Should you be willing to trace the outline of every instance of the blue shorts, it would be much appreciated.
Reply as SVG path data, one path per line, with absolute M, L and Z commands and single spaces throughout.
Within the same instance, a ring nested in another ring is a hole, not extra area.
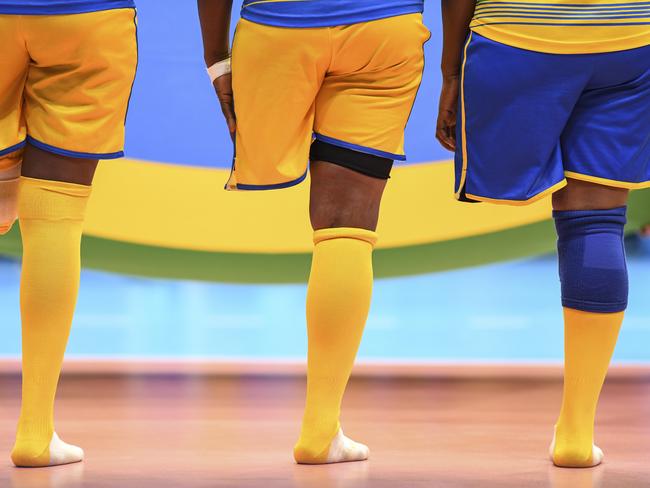
M 511 47 L 472 33 L 467 41 L 463 63 L 457 127 L 457 148 L 455 160 L 456 196 L 461 201 L 486 201 L 516 205 L 530 203 L 563 187 L 568 177 L 615 187 L 633 189 L 650 187 L 650 46 L 630 50 L 598 54 L 548 54 Z

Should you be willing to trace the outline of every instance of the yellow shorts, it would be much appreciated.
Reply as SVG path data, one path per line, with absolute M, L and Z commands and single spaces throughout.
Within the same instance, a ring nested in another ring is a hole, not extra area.
M 306 175 L 311 143 L 314 138 L 332 145 L 393 160 L 404 160 L 404 131 L 421 81 L 424 64 L 423 46 L 431 34 L 423 23 L 421 14 L 410 14 L 346 26 L 319 28 L 282 28 L 258 24 L 245 20 L 239 20 L 233 46 L 233 86 L 237 119 L 236 156 L 226 189 L 253 190 L 283 188 L 300 183 Z
M 134 9 L 118 9 L 71 15 L 0 15 L 0 44 L 2 51 L 0 58 L 0 156 L 19 150 L 26 142 L 53 153 L 74 157 L 108 159 L 123 156 L 124 123 L 137 63 L 136 14 Z

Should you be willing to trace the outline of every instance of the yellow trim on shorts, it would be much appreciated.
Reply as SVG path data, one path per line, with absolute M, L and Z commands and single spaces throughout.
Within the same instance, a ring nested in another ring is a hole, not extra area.
M 467 193 L 465 193 L 465 196 L 473 200 L 489 203 L 502 205 L 523 206 L 532 204 L 540 200 L 561 189 L 567 185 L 567 180 L 563 178 L 563 180 L 545 190 L 526 200 L 519 200 L 497 199 L 490 198 Z
M 650 181 L 641 182 L 637 183 L 615 180 L 583 174 L 569 171 L 565 171 L 564 173 L 566 177 L 578 180 L 585 181 L 611 187 L 621 188 L 633 190 L 638 189 L 650 188 Z
M 467 167 L 468 163 L 467 158 L 467 139 L 466 132 L 465 99 L 465 91 L 464 87 L 465 79 L 465 70 L 467 59 L 467 51 L 474 32 L 470 32 L 469 36 L 464 48 L 463 61 L 461 72 L 461 119 L 462 133 L 463 137 L 462 144 L 462 150 L 463 164 L 461 174 L 461 180 L 456 193 L 456 198 L 459 198 L 466 181 Z

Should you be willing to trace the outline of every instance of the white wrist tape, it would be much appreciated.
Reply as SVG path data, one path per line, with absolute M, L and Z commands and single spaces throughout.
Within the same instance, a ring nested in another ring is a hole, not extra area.
M 224 75 L 232 73 L 231 64 L 231 57 L 225 59 L 214 64 L 207 69 L 211 82 L 214 82 L 218 78 Z

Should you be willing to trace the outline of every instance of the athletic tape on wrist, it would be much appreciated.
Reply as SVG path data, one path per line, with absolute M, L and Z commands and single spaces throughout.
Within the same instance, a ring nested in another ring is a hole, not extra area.
M 214 64 L 207 69 L 211 82 L 213 82 L 220 77 L 224 75 L 232 73 L 231 64 L 231 57 L 225 59 Z

